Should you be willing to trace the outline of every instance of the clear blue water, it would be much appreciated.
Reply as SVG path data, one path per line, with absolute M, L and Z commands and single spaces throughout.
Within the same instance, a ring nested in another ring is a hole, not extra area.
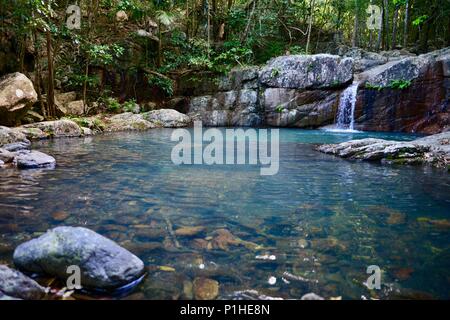
M 131 297 L 141 299 L 167 299 L 192 298 L 190 285 L 196 277 L 207 277 L 220 282 L 220 298 L 238 297 L 238 291 L 253 290 L 269 296 L 297 299 L 310 291 L 328 298 L 340 296 L 344 299 L 379 298 L 450 298 L 450 232 L 448 223 L 450 218 L 450 174 L 426 167 L 394 166 L 348 161 L 316 152 L 313 147 L 315 143 L 335 143 L 357 138 L 373 137 L 386 139 L 411 140 L 416 136 L 398 134 L 364 133 L 352 134 L 284 129 L 280 131 L 280 170 L 276 176 L 261 176 L 258 166 L 237 166 L 173 165 L 170 158 L 171 150 L 175 143 L 170 141 L 171 129 L 156 129 L 143 133 L 123 133 L 79 139 L 61 139 L 36 143 L 33 147 L 56 157 L 58 165 L 55 170 L 34 170 L 22 171 L 7 169 L 0 171 L 0 262 L 11 263 L 12 252 L 17 245 L 57 225 L 78 225 L 88 227 L 114 240 L 139 256 L 148 268 L 148 275 Z M 382 269 L 381 290 L 370 290 L 363 285 L 368 276 L 365 269 L 370 265 L 377 265 Z M 204 230 L 192 236 L 174 236 L 170 229 L 176 230 L 186 226 L 203 226 Z M 217 236 L 224 228 L 241 241 L 230 241 Z M 263 255 L 274 255 L 277 260 L 261 260 L 256 258 Z M 270 276 L 278 279 L 274 285 L 267 282 Z M 175 270 L 163 269 L 159 266 L 168 266 Z

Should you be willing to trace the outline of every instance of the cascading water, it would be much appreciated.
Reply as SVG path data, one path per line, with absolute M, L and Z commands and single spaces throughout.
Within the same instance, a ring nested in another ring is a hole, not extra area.
M 354 83 L 343 91 L 340 97 L 340 101 L 336 121 L 335 130 L 340 131 L 354 131 L 354 115 L 358 88 L 359 82 Z

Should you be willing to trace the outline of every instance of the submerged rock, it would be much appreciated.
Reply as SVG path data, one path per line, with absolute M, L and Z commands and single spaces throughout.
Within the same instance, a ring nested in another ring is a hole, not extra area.
M 202 226 L 185 226 L 175 230 L 175 235 L 180 236 L 185 236 L 187 237 L 194 236 L 205 231 L 206 228 Z
M 260 73 L 260 82 L 264 85 L 270 87 L 298 89 L 313 89 L 339 87 L 351 81 L 353 77 L 353 59 L 325 54 L 319 54 L 317 55 L 295 55 L 278 57 L 270 60 Z
M 11 269 L 4 265 L 0 265 L 0 299 L 1 297 L 1 292 L 8 296 L 28 300 L 36 300 L 40 299 L 44 297 L 46 293 L 45 288 L 39 285 L 37 282 L 16 270 Z
M 14 125 L 20 123 L 21 118 L 25 116 L 30 107 L 37 101 L 37 94 L 31 81 L 24 74 L 16 72 L 11 74 L 6 75 L 0 79 L 0 124 L 7 125 Z
M 15 157 L 14 161 L 16 165 L 19 169 L 45 168 L 51 168 L 55 166 L 56 162 L 55 158 L 39 151 L 30 151 L 28 152 L 23 152 L 19 154 Z
M 219 283 L 216 281 L 211 279 L 205 278 L 196 278 L 193 283 L 193 286 L 195 299 L 200 300 L 212 300 L 216 298 L 218 296 L 219 292 Z
M 88 229 L 80 227 L 58 227 L 48 231 L 40 237 L 24 243 L 17 247 L 14 253 L 14 263 L 20 270 L 54 276 L 64 280 L 68 277 L 67 268 L 73 265 L 79 266 L 81 271 L 81 285 L 86 288 L 99 289 L 114 289 L 128 284 L 138 279 L 144 272 L 144 264 L 140 259 L 114 242 Z
M 324 300 L 324 298 L 314 293 L 310 293 L 303 295 L 301 298 L 301 300 Z

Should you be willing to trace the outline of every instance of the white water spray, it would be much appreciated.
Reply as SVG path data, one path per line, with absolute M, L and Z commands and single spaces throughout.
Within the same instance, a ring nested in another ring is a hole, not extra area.
M 335 128 L 334 131 L 354 131 L 354 116 L 357 97 L 357 93 L 359 85 L 359 82 L 354 83 L 343 91 L 340 97 L 340 101 L 337 115 Z

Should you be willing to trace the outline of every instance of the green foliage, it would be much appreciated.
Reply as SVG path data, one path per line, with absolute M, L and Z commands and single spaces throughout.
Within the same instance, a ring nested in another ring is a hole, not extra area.
M 122 107 L 125 112 L 134 112 L 136 108 L 136 101 L 134 98 L 123 103 Z
M 120 111 L 121 107 L 121 106 L 117 99 L 115 98 L 109 97 L 107 98 L 106 98 L 104 102 L 106 107 L 109 112 L 116 113 Z
M 84 84 L 86 82 L 88 87 L 95 87 L 99 85 L 100 84 L 100 80 L 98 76 L 96 75 L 87 75 L 83 74 L 66 72 L 66 75 L 68 79 L 67 85 L 72 88 L 77 89 L 77 88 L 81 88 Z
M 393 80 L 389 85 L 390 88 L 395 89 L 402 90 L 406 89 L 410 87 L 412 83 L 410 80 Z
M 149 84 L 158 88 L 162 90 L 169 97 L 173 95 L 173 83 L 170 79 L 153 75 L 151 75 L 147 77 L 148 81 Z
M 278 68 L 273 68 L 271 71 L 271 77 L 273 78 L 277 77 L 280 73 L 280 69 Z
M 412 24 L 417 27 L 422 25 L 423 24 L 428 20 L 429 16 L 427 15 L 423 15 L 418 17 L 412 21 Z
M 275 111 L 278 113 L 282 113 L 284 111 L 284 107 L 281 105 L 280 105 L 276 107 Z
M 251 49 L 240 46 L 237 42 L 228 42 L 224 44 L 224 51 L 215 56 L 213 60 L 213 70 L 224 73 L 230 70 L 233 66 L 238 65 L 242 66 L 248 62 L 249 62 L 253 52 Z
M 306 51 L 304 47 L 302 46 L 296 45 L 294 45 L 290 47 L 289 50 L 292 55 L 302 55 L 306 54 Z
M 124 48 L 117 44 L 107 45 L 91 44 L 93 45 L 86 44 L 85 47 L 92 64 L 108 65 L 112 64 L 116 58 L 118 58 L 124 54 Z
M 383 86 L 375 85 L 370 83 L 366 83 L 365 86 L 366 89 L 372 90 L 376 90 L 380 91 L 385 88 Z

